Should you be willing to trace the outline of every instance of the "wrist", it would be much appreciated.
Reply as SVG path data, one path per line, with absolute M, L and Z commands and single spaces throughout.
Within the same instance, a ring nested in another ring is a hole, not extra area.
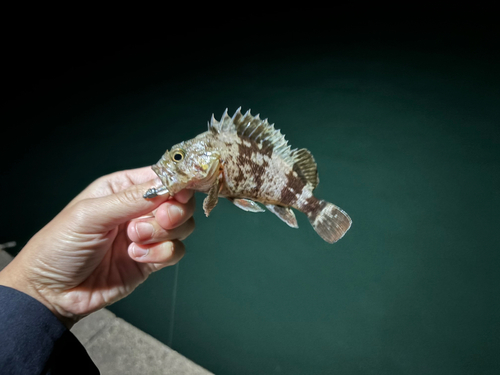
M 20 267 L 16 267 L 16 257 L 14 260 L 5 267 L 0 273 L 0 285 L 2 285 L 19 291 L 33 298 L 44 305 L 46 307 L 69 329 L 80 319 L 78 317 L 66 314 L 61 311 L 44 296 L 35 286 L 30 283 L 28 278 Z

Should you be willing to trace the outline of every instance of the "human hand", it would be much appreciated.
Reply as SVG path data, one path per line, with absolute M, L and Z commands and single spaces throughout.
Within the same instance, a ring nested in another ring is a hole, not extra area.
M 149 167 L 117 172 L 97 179 L 73 200 L 50 222 L 35 235 L 7 267 L 0 274 L 0 284 L 22 291 L 43 303 L 69 328 L 79 319 L 128 295 L 153 272 L 167 266 L 175 264 L 183 257 L 185 250 L 182 242 L 194 229 L 193 211 L 195 205 L 192 191 L 184 190 L 175 195 L 174 199 L 168 200 L 168 196 L 161 196 L 148 200 L 143 198 L 144 191 L 151 187 L 156 176 Z

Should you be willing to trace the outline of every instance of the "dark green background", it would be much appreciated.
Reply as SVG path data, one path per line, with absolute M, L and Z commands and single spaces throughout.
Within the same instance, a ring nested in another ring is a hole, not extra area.
M 246 214 L 223 199 L 207 219 L 200 208 L 204 196 L 197 195 L 196 230 L 185 242 L 188 251 L 180 264 L 172 348 L 217 374 L 492 374 L 500 370 L 499 288 L 499 147 L 500 63 L 494 30 L 478 21 L 473 25 L 424 29 L 380 27 L 375 23 L 349 32 L 349 28 L 287 31 L 278 27 L 258 36 L 249 32 L 240 38 L 223 31 L 204 32 L 192 38 L 178 36 L 128 41 L 79 39 L 68 44 L 59 40 L 29 39 L 29 43 L 12 42 L 3 88 L 8 97 L 2 104 L 2 206 L 0 243 L 16 239 L 20 247 L 76 194 L 97 177 L 118 170 L 153 164 L 169 146 L 203 132 L 212 113 L 219 117 L 224 110 L 251 109 L 280 128 L 293 147 L 310 149 L 318 163 L 320 182 L 315 194 L 342 207 L 353 219 L 353 227 L 339 243 L 330 246 L 317 236 L 303 214 L 297 213 L 300 229 L 292 230 L 270 213 Z M 166 344 L 170 338 L 173 268 L 155 274 L 135 292 L 109 309 Z

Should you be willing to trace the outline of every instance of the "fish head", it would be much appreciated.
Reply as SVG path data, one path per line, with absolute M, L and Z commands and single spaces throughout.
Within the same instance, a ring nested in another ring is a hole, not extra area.
M 198 137 L 191 140 L 182 142 L 171 147 L 152 168 L 172 196 L 181 190 L 186 188 L 200 191 L 204 191 L 210 187 L 219 174 L 219 166 L 220 154 L 215 150 L 211 149 L 204 139 Z

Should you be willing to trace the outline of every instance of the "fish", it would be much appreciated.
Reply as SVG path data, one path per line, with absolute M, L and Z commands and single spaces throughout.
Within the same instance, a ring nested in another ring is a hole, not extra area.
M 335 243 L 344 236 L 351 226 L 352 220 L 346 212 L 332 203 L 316 198 L 313 193 L 319 182 L 317 167 L 314 157 L 307 149 L 292 149 L 284 135 L 265 119 L 261 120 L 259 115 L 253 116 L 249 109 L 244 115 L 239 107 L 231 118 L 226 108 L 219 122 L 213 115 L 208 123 L 208 130 L 189 140 L 176 144 L 164 153 L 160 159 L 152 168 L 161 181 L 162 186 L 148 190 L 143 197 L 151 198 L 157 195 L 167 193 L 172 196 L 184 189 L 190 189 L 208 194 L 203 202 L 203 209 L 207 217 L 217 204 L 219 197 L 224 197 L 242 210 L 255 213 L 266 211 L 260 206 L 263 205 L 289 226 L 293 228 L 299 228 L 292 208 L 304 213 L 319 236 L 328 243 Z

